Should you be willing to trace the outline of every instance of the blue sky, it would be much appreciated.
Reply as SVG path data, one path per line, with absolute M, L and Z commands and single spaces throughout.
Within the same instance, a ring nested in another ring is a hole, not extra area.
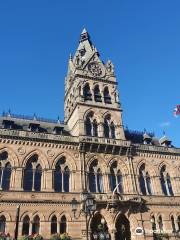
M 79 36 L 83 28 L 86 27 L 103 60 L 111 59 L 114 64 L 118 81 L 123 112 L 123 119 L 124 125 L 133 130 L 143 130 L 144 128 L 160 137 L 165 130 L 167 136 L 172 140 L 174 145 L 180 147 L 180 118 L 174 118 L 172 113 L 175 106 L 180 103 L 180 16 L 179 12 L 180 6 L 180 0 L 135 0 L 85 0 L 48 0 L 33 0 L 29 1 L 19 0 L 5 0 L 0 2 L 0 82 L 1 86 L 0 101 L 0 112 L 6 111 L 10 108 L 13 113 L 31 115 L 35 112 L 38 116 L 56 119 L 58 115 L 63 119 L 64 78 L 66 74 L 69 54 L 74 52 L 78 45 Z

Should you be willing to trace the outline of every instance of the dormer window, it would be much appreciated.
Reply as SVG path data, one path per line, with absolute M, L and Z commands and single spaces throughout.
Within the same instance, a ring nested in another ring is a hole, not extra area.
M 29 126 L 29 130 L 33 132 L 38 132 L 39 130 L 39 128 L 40 124 L 32 123 L 30 123 Z
M 63 129 L 64 128 L 56 126 L 54 129 L 54 133 L 58 135 L 62 135 Z
M 7 120 L 3 120 L 3 127 L 6 129 L 13 129 L 14 121 Z

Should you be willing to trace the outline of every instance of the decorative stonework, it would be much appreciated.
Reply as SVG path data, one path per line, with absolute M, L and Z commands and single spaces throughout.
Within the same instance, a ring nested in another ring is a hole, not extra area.
M 48 157 L 52 158 L 55 154 L 55 152 L 51 150 L 48 150 L 47 153 Z
M 100 63 L 96 62 L 90 62 L 88 65 L 88 69 L 91 74 L 95 77 L 102 77 L 104 74 L 103 68 Z
M 20 155 L 24 155 L 26 152 L 25 148 L 21 147 L 19 149 L 18 147 L 18 152 Z

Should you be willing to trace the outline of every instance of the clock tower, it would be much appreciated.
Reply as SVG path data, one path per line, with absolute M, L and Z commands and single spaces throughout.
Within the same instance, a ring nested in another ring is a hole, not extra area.
M 68 66 L 68 72 L 65 81 L 65 98 L 64 103 L 65 121 L 72 136 L 80 136 L 99 137 L 120 139 L 125 140 L 124 132 L 122 122 L 122 111 L 119 99 L 119 95 L 117 87 L 117 83 L 114 70 L 114 66 L 109 59 L 105 64 L 100 58 L 100 56 L 96 48 L 91 41 L 88 32 L 84 29 L 81 34 L 79 44 L 74 56 L 70 56 Z

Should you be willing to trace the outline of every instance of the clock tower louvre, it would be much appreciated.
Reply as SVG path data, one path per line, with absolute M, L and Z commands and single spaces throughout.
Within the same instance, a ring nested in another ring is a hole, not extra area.
M 119 93 L 117 87 L 117 83 L 114 70 L 114 66 L 109 59 L 106 64 L 100 59 L 99 53 L 91 41 L 88 33 L 85 28 L 81 34 L 79 44 L 74 56 L 70 56 L 68 66 L 68 72 L 65 81 L 65 99 L 64 103 L 65 121 L 70 131 L 73 136 L 86 136 L 125 139 L 122 123 L 122 111 L 119 100 Z

